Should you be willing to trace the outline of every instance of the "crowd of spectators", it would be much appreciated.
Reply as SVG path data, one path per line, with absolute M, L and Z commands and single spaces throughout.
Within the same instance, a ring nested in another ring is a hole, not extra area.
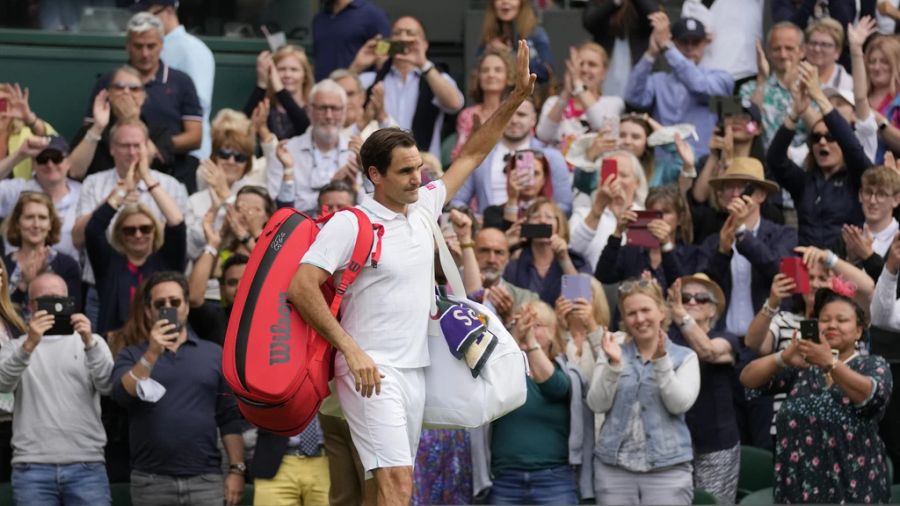
M 364 203 L 371 189 L 358 153 L 372 131 L 395 126 L 411 132 L 422 154 L 422 183 L 437 179 L 512 90 L 516 41 L 525 39 L 540 92 L 520 105 L 496 145 L 447 207 L 441 228 L 462 271 L 468 296 L 494 310 L 529 357 L 528 398 L 521 408 L 477 430 L 424 430 L 416 458 L 413 503 L 690 504 L 700 488 L 724 505 L 738 502 L 742 445 L 772 451 L 772 500 L 779 502 L 888 502 L 900 451 L 900 400 L 892 389 L 892 372 L 900 372 L 900 90 L 900 10 L 895 1 L 773 0 L 770 26 L 763 26 L 763 1 L 590 0 L 583 5 L 583 26 L 592 36 L 553 61 L 551 39 L 539 20 L 546 2 L 495 0 L 487 2 L 476 64 L 467 74 L 467 97 L 442 62 L 430 60 L 427 27 L 410 15 L 391 20 L 370 0 L 329 0 L 313 21 L 313 54 L 291 44 L 257 55 L 255 87 L 246 102 L 211 112 L 214 53 L 180 24 L 174 0 L 140 0 L 126 30 L 124 66 L 112 66 L 92 87 L 81 129 L 68 139 L 44 118 L 42 99 L 17 82 L 0 84 L 0 255 L 0 482 L 11 481 L 15 504 L 111 504 L 110 483 L 129 482 L 134 505 L 239 503 L 248 483 L 256 504 L 361 504 L 366 480 L 346 423 L 332 398 L 304 431 L 289 438 L 257 429 L 243 419 L 221 373 L 223 339 L 239 284 L 263 227 L 278 207 L 292 207 L 314 216 Z M 589 297 L 568 298 L 565 284 L 580 275 L 589 279 Z

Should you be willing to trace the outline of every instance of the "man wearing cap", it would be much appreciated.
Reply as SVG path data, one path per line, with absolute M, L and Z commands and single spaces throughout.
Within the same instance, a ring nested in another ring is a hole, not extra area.
M 0 162 L 0 174 L 8 164 L 11 168 L 25 159 L 32 159 L 32 179 L 11 178 L 0 181 L 0 216 L 9 216 L 23 191 L 42 192 L 50 197 L 62 222 L 60 241 L 53 247 L 58 251 L 79 260 L 79 249 L 75 247 L 72 241 L 72 231 L 76 218 L 76 209 L 82 184 L 67 177 L 69 166 L 69 147 L 65 139 L 59 136 L 32 137 L 23 142 L 13 154 Z
M 203 111 L 192 79 L 185 73 L 170 67 L 161 60 L 164 32 L 163 24 L 156 16 L 146 12 L 139 12 L 129 19 L 125 46 L 129 57 L 128 64 L 138 70 L 144 83 L 147 98 L 142 108 L 142 116 L 150 123 L 166 126 L 172 134 L 172 141 L 176 155 L 172 175 L 185 185 L 189 191 L 195 190 L 197 185 L 195 174 L 198 160 L 187 155 L 190 151 L 201 147 Z M 95 84 L 85 115 L 85 125 L 93 122 L 93 99 L 100 91 L 109 87 L 113 72 L 99 78 Z
M 708 101 L 713 96 L 731 95 L 734 84 L 732 76 L 724 71 L 705 68 L 698 65 L 708 42 L 703 23 L 693 18 L 681 18 L 670 28 L 669 18 L 662 12 L 655 12 L 649 16 L 653 29 L 647 51 L 631 71 L 626 88 L 625 102 L 630 106 L 641 109 L 652 109 L 652 116 L 663 125 L 685 123 L 694 124 L 700 139 L 689 141 L 699 157 L 708 153 L 708 143 L 716 122 L 716 115 L 709 110 Z M 663 52 L 672 71 L 651 73 L 654 61 Z M 657 155 L 666 158 L 670 156 L 658 149 Z
M 209 124 L 215 72 L 215 63 L 212 51 L 197 37 L 187 32 L 184 26 L 180 23 L 177 12 L 179 5 L 178 0 L 137 0 L 132 10 L 139 11 L 146 11 L 156 16 L 162 22 L 165 34 L 161 57 L 171 68 L 179 70 L 187 74 L 193 82 L 203 111 L 203 126 L 202 143 L 199 149 L 190 152 L 199 159 L 208 158 L 211 150 Z
M 706 237 L 698 251 L 698 266 L 729 295 L 723 326 L 730 332 L 738 336 L 744 336 L 751 321 L 768 296 L 771 281 L 779 269 L 781 257 L 793 255 L 793 249 L 797 244 L 797 233 L 794 229 L 772 222 L 760 216 L 760 206 L 770 193 L 779 191 L 779 185 L 765 178 L 762 164 L 754 158 L 738 157 L 731 164 L 723 175 L 711 179 L 710 183 L 716 191 L 720 204 L 728 210 L 729 215 L 719 234 Z

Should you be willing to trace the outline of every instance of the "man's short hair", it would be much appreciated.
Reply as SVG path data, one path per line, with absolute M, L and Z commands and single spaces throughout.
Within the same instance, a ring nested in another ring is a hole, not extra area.
M 339 95 L 343 106 L 347 106 L 347 98 L 346 91 L 335 81 L 329 78 L 330 79 L 324 79 L 315 84 L 309 92 L 308 101 L 311 106 L 313 106 L 314 98 L 317 93 L 324 92 L 337 94 Z
M 825 17 L 814 21 L 808 25 L 805 31 L 806 38 L 809 39 L 814 32 L 821 32 L 827 34 L 832 38 L 838 51 L 842 50 L 844 39 L 844 30 L 839 21 L 829 17 Z
M 359 74 L 349 69 L 343 68 L 333 70 L 327 78 L 336 82 L 340 80 L 340 79 L 349 78 L 353 79 L 356 83 L 359 90 L 364 90 L 362 82 L 360 79 Z
M 165 35 L 164 28 L 161 20 L 156 16 L 148 12 L 140 12 L 132 16 L 128 22 L 126 30 L 128 37 L 132 34 L 139 34 L 151 31 L 156 31 L 162 40 Z
M 114 142 L 117 136 L 117 133 L 122 129 L 129 126 L 138 128 L 144 133 L 145 140 L 149 139 L 149 131 L 147 126 L 140 119 L 134 118 L 118 121 L 113 125 L 110 131 L 110 139 Z
M 152 304 L 152 289 L 159 284 L 167 282 L 175 282 L 181 287 L 183 292 L 184 302 L 187 303 L 189 295 L 189 287 L 187 279 L 184 274 L 176 271 L 161 271 L 150 275 L 146 280 L 143 286 L 143 296 L 145 304 L 148 306 Z
M 357 193 L 350 184 L 342 180 L 335 180 L 330 182 L 319 190 L 317 201 L 321 205 L 321 198 L 323 194 L 334 192 L 343 192 L 347 193 L 351 196 L 353 205 L 357 205 Z
M 416 147 L 416 141 L 411 133 L 396 127 L 377 130 L 369 136 L 360 149 L 360 162 L 367 177 L 369 177 L 368 168 L 374 166 L 380 175 L 385 175 L 391 163 L 393 150 L 397 147 L 407 148 Z
M 802 29 L 791 21 L 782 21 L 775 24 L 771 27 L 767 33 L 766 38 L 766 47 L 768 48 L 771 43 L 771 38 L 774 33 L 779 30 L 783 30 L 787 29 L 795 31 L 799 37 L 801 46 L 805 40 L 805 35 Z
M 28 286 L 28 294 L 29 300 L 33 300 L 34 298 L 32 294 L 32 288 L 37 280 L 44 278 L 55 279 L 60 285 L 64 289 L 64 293 L 58 294 L 64 296 L 68 296 L 68 286 L 63 278 L 58 274 L 48 270 L 43 270 L 34 277 L 31 281 Z
M 224 284 L 226 274 L 229 269 L 236 266 L 245 265 L 249 263 L 249 257 L 245 255 L 241 254 L 232 254 L 222 265 L 221 275 L 219 280 L 221 284 Z
M 878 166 L 867 169 L 863 172 L 861 180 L 861 186 L 868 186 L 876 188 L 882 188 L 892 195 L 900 194 L 900 174 L 894 169 L 884 166 Z

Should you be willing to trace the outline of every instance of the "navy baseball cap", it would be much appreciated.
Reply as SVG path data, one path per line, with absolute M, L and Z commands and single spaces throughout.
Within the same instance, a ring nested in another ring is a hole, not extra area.
M 178 4 L 178 0 L 135 0 L 135 3 L 129 9 L 133 12 L 141 12 L 149 10 L 153 6 L 157 5 L 166 7 L 171 6 L 177 8 Z
M 56 151 L 60 153 L 65 156 L 69 154 L 69 146 L 67 142 L 63 137 L 59 136 L 50 136 L 48 145 L 38 154 L 38 156 L 49 151 Z
M 761 112 L 758 106 L 754 103 L 753 103 L 749 97 L 745 97 L 743 98 L 739 98 L 740 103 L 743 111 L 750 116 L 752 120 L 758 124 L 761 124 Z
M 703 23 L 694 18 L 688 17 L 686 18 L 681 18 L 672 25 L 671 30 L 672 36 L 674 40 L 688 40 L 705 39 L 707 35 Z

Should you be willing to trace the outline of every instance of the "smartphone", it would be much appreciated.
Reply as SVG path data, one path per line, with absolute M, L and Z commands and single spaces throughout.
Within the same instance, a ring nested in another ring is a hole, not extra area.
M 587 275 L 581 274 L 563 275 L 561 282 L 561 293 L 562 297 L 570 301 L 574 301 L 578 299 L 584 299 L 592 303 L 592 292 L 590 279 Z
M 521 225 L 521 237 L 527 239 L 551 238 L 552 234 L 552 226 L 549 224 L 532 224 L 526 223 Z
M 8 108 L 8 99 L 6 98 L 0 98 L 0 112 L 7 112 Z
M 158 310 L 159 316 L 159 320 L 165 320 L 172 324 L 176 325 L 176 332 L 179 325 L 178 316 L 177 312 L 178 312 L 177 308 L 171 307 L 163 307 Z
M 810 292 L 809 279 L 809 273 L 807 268 L 800 257 L 782 257 L 779 269 L 781 273 L 795 281 L 796 288 L 791 292 L 795 294 L 806 294 Z
M 738 100 L 732 96 L 714 96 L 710 98 L 708 105 L 710 111 L 716 114 L 717 118 L 717 127 L 722 129 L 722 133 L 718 135 L 724 135 L 724 120 L 726 116 L 741 114 L 743 112 L 743 108 Z
M 801 338 L 817 343 L 821 342 L 820 341 L 819 336 L 818 323 L 817 319 L 806 319 L 800 321 L 800 328 Z
M 528 186 L 529 187 L 534 184 L 535 160 L 535 156 L 533 152 L 529 151 L 517 151 L 513 158 L 515 176 L 519 182 Z
M 611 176 L 618 176 L 618 170 L 617 159 L 608 158 L 603 160 L 601 166 L 601 176 L 600 185 L 604 184 Z
M 74 333 L 74 328 L 71 322 L 71 316 L 76 313 L 75 302 L 74 297 L 45 296 L 36 299 L 37 307 L 38 310 L 44 310 L 53 315 L 55 319 L 53 326 L 45 332 L 45 335 L 70 335 Z
M 402 41 L 385 39 L 381 39 L 376 44 L 375 49 L 375 53 L 380 56 L 393 56 L 404 53 L 408 45 L 407 41 Z
M 636 220 L 628 225 L 626 236 L 626 245 L 630 245 L 647 248 L 659 248 L 661 245 L 658 239 L 650 233 L 647 227 L 651 221 L 662 218 L 662 212 L 653 210 L 646 210 L 642 211 L 636 211 L 637 216 Z
M 606 128 L 607 132 L 606 137 L 609 137 L 618 140 L 619 134 L 620 118 L 617 116 L 607 116 L 602 119 L 601 130 Z
M 755 189 L 756 189 L 754 185 L 750 183 L 746 184 L 744 189 L 742 193 L 741 192 L 741 197 L 751 197 L 755 193 Z

